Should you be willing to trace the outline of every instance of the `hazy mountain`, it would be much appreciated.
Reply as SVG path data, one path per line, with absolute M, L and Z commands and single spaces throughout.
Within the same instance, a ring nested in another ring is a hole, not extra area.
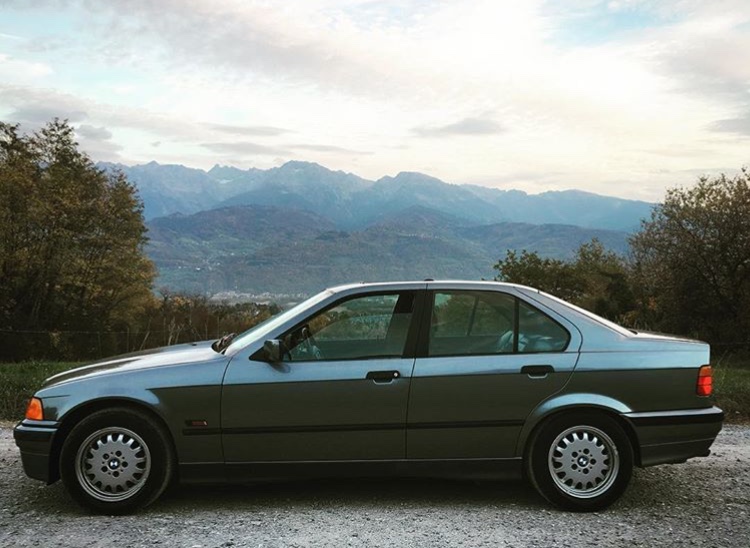
M 381 219 L 378 223 L 361 230 L 343 231 L 328 219 L 304 210 L 253 205 L 217 209 L 189 215 L 174 215 L 149 222 L 149 253 L 159 269 L 160 277 L 157 284 L 181 290 L 215 293 L 221 291 L 291 293 L 304 292 L 311 293 L 331 285 L 360 280 L 388 280 L 432 278 L 491 278 L 494 274 L 491 266 L 510 249 L 529 249 L 554 257 L 569 257 L 580 244 L 596 236 L 612 249 L 622 252 L 626 246 L 627 233 L 588 229 L 572 226 L 505 223 L 489 225 L 468 225 L 465 220 L 422 206 L 413 206 Z
M 510 249 L 526 249 L 557 258 L 569 257 L 580 245 L 595 236 L 614 251 L 625 252 L 628 233 L 650 214 L 651 204 L 575 191 L 553 192 L 531 195 L 515 190 L 506 191 L 468 185 L 454 185 L 420 173 L 406 172 L 372 181 L 341 171 L 333 171 L 314 163 L 290 162 L 271 170 L 245 169 L 216 165 L 208 171 L 154 163 L 136 166 L 98 164 L 105 169 L 120 169 L 138 188 L 145 205 L 150 240 L 148 251 L 160 271 L 158 283 L 175 289 L 208 293 L 223 291 L 292 293 L 316 291 L 323 287 L 355 280 L 388 280 L 422 278 L 492 278 L 492 265 Z
M 130 167 L 125 165 L 100 162 L 98 166 L 106 170 L 118 169 L 124 173 L 130 182 L 135 184 L 144 203 L 144 215 L 146 219 L 167 215 L 178 212 L 189 214 L 213 207 L 224 198 L 216 181 L 203 170 L 189 168 L 179 165 L 162 165 L 155 162 Z
M 472 185 L 465 185 L 468 190 L 485 202 L 495 207 L 506 220 L 538 224 L 570 224 L 584 227 L 631 231 L 638 229 L 641 220 L 649 217 L 653 204 L 640 201 L 619 199 L 577 190 L 557 191 L 550 191 L 534 195 L 515 190 L 505 191 Z
M 360 206 L 367 205 L 358 203 L 357 195 L 370 186 L 371 182 L 351 174 L 340 171 L 331 171 L 317 164 L 293 161 L 282 166 L 265 171 L 250 189 L 235 195 L 219 205 L 223 206 L 248 205 L 270 205 L 279 207 L 307 210 L 326 216 L 341 226 L 346 226 L 359 224 L 357 220 L 360 215 Z
M 216 164 L 207 173 L 207 175 L 218 182 L 223 183 L 233 182 L 247 178 L 251 179 L 262 174 L 263 170 L 252 168 L 248 170 L 243 170 L 235 167 Z
M 244 170 L 228 166 L 214 166 L 209 172 L 180 166 L 151 163 L 132 167 L 103 163 L 98 165 L 107 169 L 118 167 L 135 183 L 144 201 L 146 218 L 150 219 L 175 213 L 189 214 L 208 209 L 241 205 L 262 205 L 306 210 L 325 217 L 344 230 L 362 229 L 414 206 L 424 207 L 460 218 L 465 224 L 488 224 L 502 222 L 518 222 L 536 224 L 561 224 L 629 231 L 636 229 L 642 219 L 649 216 L 652 204 L 576 191 L 548 192 L 532 195 L 516 190 L 501 190 L 471 185 L 454 185 L 420 173 L 406 172 L 372 181 L 341 171 L 333 171 L 314 163 L 293 161 L 269 170 L 252 169 Z
M 364 207 L 361 215 L 362 225 L 368 224 L 412 206 L 421 206 L 461 218 L 468 222 L 477 223 L 494 222 L 505 219 L 499 208 L 480 199 L 465 186 L 448 184 L 438 179 L 420 173 L 402 172 L 395 177 L 383 177 L 358 195 L 358 201 Z

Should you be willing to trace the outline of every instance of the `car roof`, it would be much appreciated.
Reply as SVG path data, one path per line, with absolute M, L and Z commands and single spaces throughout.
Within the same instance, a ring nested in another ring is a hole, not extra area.
M 424 280 L 398 281 L 384 282 L 362 282 L 339 285 L 328 288 L 329 291 L 336 293 L 358 289 L 386 290 L 393 289 L 423 289 L 431 287 L 445 289 L 499 289 L 503 288 L 512 289 L 523 289 L 527 291 L 540 292 L 537 289 L 522 285 L 502 282 L 483 280 L 479 281 L 473 280 L 462 280 L 450 279 L 440 280 L 426 279 Z

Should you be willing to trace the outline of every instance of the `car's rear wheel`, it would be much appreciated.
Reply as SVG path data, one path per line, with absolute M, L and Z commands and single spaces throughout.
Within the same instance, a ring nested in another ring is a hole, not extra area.
M 626 489 L 632 475 L 633 461 L 633 451 L 627 435 L 615 420 L 603 414 L 576 412 L 553 417 L 542 425 L 532 439 L 526 465 L 529 478 L 538 491 L 548 500 L 561 508 L 577 511 L 596 511 L 605 508 L 617 500 Z
M 126 513 L 148 505 L 155 500 L 166 488 L 173 473 L 174 465 L 172 446 L 164 429 L 144 413 L 132 409 L 118 408 L 98 411 L 79 422 L 72 430 L 63 444 L 60 460 L 61 477 L 69 493 L 79 504 L 96 512 L 115 514 Z

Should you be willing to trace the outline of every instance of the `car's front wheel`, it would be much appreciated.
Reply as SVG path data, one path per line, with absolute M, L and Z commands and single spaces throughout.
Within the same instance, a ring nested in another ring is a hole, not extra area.
M 60 459 L 60 470 L 62 479 L 71 496 L 81 505 L 99 513 L 120 514 L 129 512 L 150 504 L 164 491 L 173 473 L 173 453 L 171 444 L 163 428 L 142 412 L 125 408 L 100 410 L 80 421 L 72 430 L 63 444 Z
M 552 418 L 543 424 L 532 439 L 527 462 L 527 473 L 532 483 L 545 498 L 561 508 L 577 511 L 597 511 L 605 508 L 617 500 L 626 489 L 632 475 L 633 461 L 633 451 L 627 435 L 615 420 L 603 414 L 578 412 L 560 415 Z

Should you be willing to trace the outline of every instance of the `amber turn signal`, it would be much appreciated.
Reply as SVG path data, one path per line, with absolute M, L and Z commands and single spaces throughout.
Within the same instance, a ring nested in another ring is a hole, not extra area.
M 26 411 L 25 418 L 31 420 L 43 420 L 43 408 L 42 401 L 38 398 L 32 397 L 28 403 Z
M 696 388 L 697 395 L 702 396 L 710 396 L 712 393 L 712 367 L 709 365 L 703 365 L 699 370 Z

